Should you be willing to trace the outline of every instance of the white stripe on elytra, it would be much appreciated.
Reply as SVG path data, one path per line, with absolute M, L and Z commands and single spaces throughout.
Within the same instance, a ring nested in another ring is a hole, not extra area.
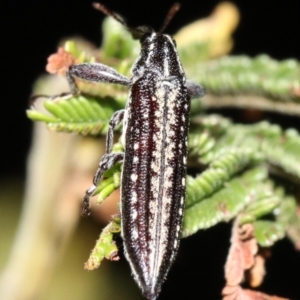
M 173 82 L 173 88 L 169 88 L 170 82 L 161 80 L 156 87 L 156 100 L 157 109 L 155 112 L 154 126 L 160 130 L 154 134 L 155 145 L 153 153 L 153 159 L 151 165 L 151 169 L 159 175 L 155 176 L 152 176 L 150 185 L 152 194 L 154 199 L 161 199 L 159 203 L 152 201 L 149 204 L 149 208 L 153 218 L 149 223 L 150 240 L 153 241 L 153 245 L 149 245 L 149 249 L 150 253 L 149 258 L 149 264 L 151 269 L 151 273 L 156 275 L 153 279 L 157 278 L 165 253 L 161 250 L 165 248 L 159 246 L 161 245 L 166 245 L 169 239 L 168 234 L 169 232 L 164 229 L 164 224 L 168 222 L 169 209 L 170 209 L 173 199 L 167 194 L 168 190 L 172 185 L 171 177 L 173 177 L 174 169 L 167 163 L 174 158 L 174 152 L 176 145 L 173 144 L 172 140 L 175 136 L 175 133 L 171 126 L 176 126 L 176 117 L 174 113 L 176 105 L 176 99 L 178 102 L 178 92 Z M 167 109 L 167 120 L 163 123 L 164 113 Z M 178 237 L 181 226 L 177 226 L 176 231 L 176 236 Z M 160 174 L 164 175 L 163 180 L 161 180 Z M 174 242 L 174 249 L 178 244 Z M 164 157 L 162 160 L 162 153 L 164 153 Z M 155 286 L 154 281 L 152 286 Z

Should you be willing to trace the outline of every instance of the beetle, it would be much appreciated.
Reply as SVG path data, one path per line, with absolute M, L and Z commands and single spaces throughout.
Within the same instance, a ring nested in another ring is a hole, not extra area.
M 140 39 L 141 51 L 132 68 L 132 78 L 127 78 L 108 66 L 98 63 L 84 63 L 71 66 L 66 74 L 73 95 L 78 93 L 75 82 L 75 78 L 96 82 L 119 84 L 129 86 L 129 94 L 125 109 L 115 112 L 110 121 L 106 141 L 106 152 L 102 158 L 93 180 L 93 184 L 86 192 L 83 202 L 82 212 L 87 216 L 89 209 L 89 199 L 93 194 L 104 172 L 118 162 L 124 162 L 121 177 L 121 233 L 124 244 L 125 255 L 130 264 L 133 275 L 143 294 L 147 299 L 154 300 L 158 297 L 163 283 L 178 251 L 184 208 L 186 167 L 188 144 L 188 138 L 190 99 L 204 95 L 204 90 L 200 85 L 187 81 L 177 52 L 175 40 L 170 36 L 162 33 L 170 20 L 179 8 L 179 4 L 175 2 L 166 17 L 161 30 L 157 32 L 147 27 L 130 28 L 124 21 L 102 4 L 94 3 L 95 8 L 114 18 Z M 123 127 L 121 141 L 124 147 L 124 153 L 112 153 L 113 135 L 113 129 L 123 121 Z

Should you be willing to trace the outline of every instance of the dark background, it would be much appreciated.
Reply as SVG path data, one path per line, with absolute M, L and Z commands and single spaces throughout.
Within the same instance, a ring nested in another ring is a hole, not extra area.
M 81 35 L 99 46 L 101 39 L 100 25 L 104 16 L 91 8 L 91 1 L 78 0 L 74 1 L 40 0 L 32 1 L 1 1 L 0 13 L 1 43 L 1 134 L 0 177 L 24 176 L 26 158 L 30 144 L 32 122 L 26 118 L 25 111 L 28 105 L 32 84 L 39 75 L 44 72 L 47 57 L 56 50 L 58 41 L 64 36 Z M 254 56 L 265 52 L 276 59 L 295 58 L 300 59 L 300 41 L 299 37 L 300 21 L 300 0 L 259 1 L 231 1 L 237 4 L 241 14 L 241 22 L 238 30 L 234 33 L 235 45 L 233 53 Z M 210 234 L 204 231 L 182 242 L 182 249 L 165 285 L 160 299 L 181 299 L 185 297 L 191 299 L 218 299 L 223 280 L 223 264 L 228 251 L 230 228 L 226 224 L 210 229 Z M 269 274 L 262 289 L 267 292 L 289 297 L 300 300 L 299 282 L 300 274 L 300 261 L 299 254 L 295 253 L 291 244 L 286 241 L 275 246 L 273 257 L 268 264 Z M 173 0 L 131 1 L 106 0 L 101 2 L 126 18 L 130 26 L 148 24 L 156 29 L 160 27 L 167 11 L 174 2 Z M 167 33 L 174 33 L 185 24 L 210 14 L 214 7 L 220 1 L 210 0 L 182 1 L 182 8 L 168 27 Z M 299 126 L 300 118 L 287 117 L 283 120 L 290 126 Z M 207 261 L 207 265 L 198 267 L 197 260 Z M 282 117 L 274 116 L 275 121 Z

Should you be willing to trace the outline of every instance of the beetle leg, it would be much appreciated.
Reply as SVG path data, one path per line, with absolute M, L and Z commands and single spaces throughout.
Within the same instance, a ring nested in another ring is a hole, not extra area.
M 200 85 L 191 81 L 186 81 L 186 85 L 188 92 L 189 97 L 190 95 L 190 99 L 203 97 L 206 93 L 204 88 Z
M 93 185 L 87 190 L 83 201 L 82 208 L 82 215 L 89 215 L 89 200 L 91 196 L 94 192 L 104 172 L 109 169 L 118 162 L 122 161 L 124 157 L 124 153 L 111 153 L 113 142 L 113 131 L 116 126 L 123 120 L 124 114 L 125 109 L 121 109 L 123 110 L 116 111 L 109 122 L 109 126 L 106 141 L 106 154 L 102 158 L 100 162 L 97 170 L 94 176 Z
M 97 170 L 94 176 L 93 183 L 93 184 L 86 192 L 82 205 L 82 215 L 85 216 L 89 215 L 89 202 L 90 198 L 96 189 L 97 186 L 104 172 L 111 168 L 114 165 L 118 162 L 122 161 L 124 158 L 124 153 L 119 152 L 117 153 L 108 153 L 103 156 L 100 162 Z
M 116 126 L 120 124 L 120 123 L 123 119 L 125 111 L 125 109 L 121 109 L 123 110 L 116 111 L 113 115 L 109 122 L 109 126 L 107 135 L 106 140 L 106 153 L 110 153 L 112 148 L 113 142 L 113 131 Z
M 102 64 L 98 63 L 81 63 L 83 64 L 72 65 L 68 70 L 66 74 L 67 79 L 72 93 L 74 94 L 78 94 L 78 90 L 75 83 L 75 78 L 77 78 L 88 81 L 95 82 L 111 83 L 115 84 L 119 84 L 127 86 L 131 85 L 132 81 L 128 78 L 120 74 L 112 68 Z

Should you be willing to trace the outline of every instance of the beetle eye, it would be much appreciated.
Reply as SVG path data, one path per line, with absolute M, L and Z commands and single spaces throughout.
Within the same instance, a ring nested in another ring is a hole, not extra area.
M 150 32 L 145 33 L 140 39 L 140 42 L 141 44 L 144 43 L 144 42 L 147 38 L 151 36 L 152 33 Z

